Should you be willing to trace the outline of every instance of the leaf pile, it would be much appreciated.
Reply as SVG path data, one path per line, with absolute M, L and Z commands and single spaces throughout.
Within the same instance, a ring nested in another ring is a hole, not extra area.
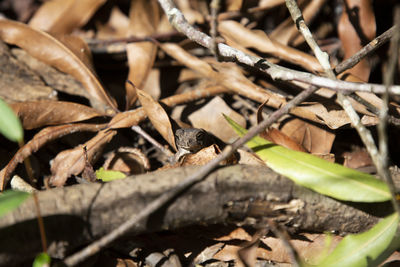
M 0 19 L 0 104 L 7 103 L 21 121 L 25 137 L 9 119 L 15 115 L 6 107 L 0 114 L 0 134 L 19 142 L 19 147 L 0 135 L 0 167 L 0 191 L 8 189 L 14 174 L 19 174 L 36 189 L 43 190 L 84 182 L 93 182 L 87 175 L 97 175 L 97 182 L 106 182 L 145 172 L 190 165 L 203 165 L 217 157 L 223 148 L 245 134 L 246 129 L 258 124 L 311 85 L 297 79 L 280 80 L 266 75 L 261 67 L 238 64 L 234 58 L 226 59 L 190 40 L 171 25 L 157 0 L 110 1 L 100 0 L 57 0 L 40 2 L 27 1 L 25 6 L 13 5 L 11 0 L 6 0 L 3 6 L 9 17 Z M 249 164 L 266 166 L 307 188 L 339 200 L 370 203 L 390 201 L 391 197 L 387 184 L 375 178 L 376 168 L 353 127 L 348 116 L 338 103 L 336 91 L 322 86 L 310 97 L 274 123 L 272 127 L 246 144 L 251 150 L 241 149 L 223 164 Z M 323 77 L 322 67 L 293 22 L 283 0 L 271 1 L 222 1 L 217 17 L 213 17 L 209 3 L 203 0 L 175 1 L 177 8 L 198 31 L 211 35 L 213 19 L 217 21 L 215 44 L 223 43 L 251 56 L 258 57 L 290 69 L 286 74 L 290 76 L 299 71 Z M 332 67 L 339 80 L 360 83 L 381 83 L 387 64 L 389 45 L 385 44 L 350 68 L 337 70 L 337 65 L 347 59 L 354 60 L 353 55 L 393 24 L 391 1 L 347 1 L 297 0 L 305 20 L 320 48 L 329 54 Z M 389 215 L 369 232 L 344 238 L 333 253 L 320 260 L 322 266 L 350 266 L 355 263 L 366 266 L 365 258 L 381 263 L 383 255 L 397 246 L 392 242 L 399 216 Z M 291 262 L 288 254 L 279 259 L 257 249 L 255 244 L 264 238 L 238 228 L 226 239 L 247 241 L 250 255 L 239 257 L 243 248 L 219 244 L 203 249 L 204 261 L 194 255 L 191 263 L 202 264 L 208 260 L 241 261 L 253 266 L 257 259 Z M 174 153 L 180 149 L 175 142 L 175 131 L 180 128 L 203 128 L 214 138 L 215 144 L 174 163 Z M 365 91 L 349 93 L 352 106 L 361 117 L 361 123 L 373 129 L 380 121 L 379 112 L 383 107 L 383 96 Z M 398 133 L 400 107 L 398 95 L 391 95 L 389 101 L 389 126 L 388 131 L 391 163 L 399 165 L 399 143 L 395 137 Z M 361 247 L 376 239 L 379 244 L 356 253 L 358 258 L 346 258 L 352 247 Z M 31 161 L 33 177 L 27 177 L 21 165 Z M 396 83 L 400 73 L 398 66 L 394 78 Z M 317 248 L 321 251 L 327 247 L 319 244 Z M 305 248 L 303 259 L 309 259 Z

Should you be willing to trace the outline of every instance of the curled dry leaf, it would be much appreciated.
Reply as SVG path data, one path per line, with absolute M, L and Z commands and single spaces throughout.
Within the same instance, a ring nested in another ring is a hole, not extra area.
M 0 20 L 0 38 L 5 42 L 16 45 L 27 51 L 32 56 L 62 71 L 71 75 L 81 82 L 91 97 L 91 101 L 95 100 L 96 102 L 100 103 L 98 108 L 105 112 L 112 114 L 115 112 L 116 108 L 115 102 L 106 92 L 95 75 L 75 54 L 59 41 L 46 33 L 32 28 L 24 24 L 18 22 L 7 20 Z
M 70 33 L 75 29 L 85 25 L 95 12 L 106 0 L 55 0 L 51 1 L 47 1 L 42 4 L 29 23 L 30 26 L 55 34 L 66 34 Z
M 90 162 L 93 163 L 96 159 L 102 149 L 112 138 L 117 132 L 113 130 L 106 129 L 99 132 L 98 134 L 83 145 L 80 145 L 72 149 L 63 151 L 56 156 L 52 163 L 51 168 L 52 175 L 49 181 L 51 185 L 59 187 L 64 185 L 67 179 L 72 175 L 77 175 L 81 173 L 84 169 L 85 165 L 85 158 L 84 151 L 83 147 L 86 146 L 87 150 L 87 155 Z
M 143 89 L 144 84 L 149 73 L 153 66 L 157 50 L 157 46 L 152 42 L 141 42 L 139 43 L 131 43 L 127 45 L 127 53 L 129 69 L 128 79 L 135 84 L 138 88 Z M 130 15 L 130 25 L 127 36 L 134 35 L 138 37 L 149 36 L 155 32 L 159 23 L 159 8 L 157 2 L 154 0 L 131 0 Z M 137 99 L 136 93 L 133 87 L 127 84 L 126 88 L 127 94 L 126 98 L 127 106 L 127 110 Z
M 319 72 L 322 70 L 318 60 L 314 57 L 299 50 L 282 44 L 268 37 L 265 32 L 252 30 L 246 28 L 241 24 L 235 21 L 221 21 L 218 26 L 218 29 L 222 36 L 227 36 L 228 38 L 233 40 L 237 43 L 247 48 L 253 48 L 265 53 L 267 53 L 278 58 L 292 63 L 301 66 L 306 69 L 315 72 Z
M 97 110 L 83 105 L 70 102 L 56 101 L 48 101 L 45 100 L 41 101 L 29 101 L 18 103 L 12 103 L 10 105 L 14 111 L 19 117 L 23 125 L 24 129 L 32 129 L 41 127 L 47 125 L 51 125 L 68 123 L 82 121 L 98 116 L 103 116 Z
M 372 1 L 368 0 L 345 0 L 343 3 L 343 11 L 338 26 L 338 34 L 343 46 L 343 49 L 345 54 L 344 59 L 346 59 L 350 57 L 358 51 L 371 40 L 376 36 L 376 26 L 375 17 L 372 5 Z M 368 81 L 371 69 L 367 59 L 364 59 L 351 69 L 346 71 L 356 76 L 365 82 Z
M 103 166 L 106 170 L 110 170 L 119 171 L 125 173 L 129 175 L 138 174 L 144 173 L 150 169 L 150 164 L 149 160 L 145 154 L 137 148 L 127 147 L 121 147 L 116 150 L 118 151 L 113 152 L 106 156 L 106 160 Z
M 25 158 L 29 157 L 33 153 L 39 150 L 43 146 L 48 143 L 63 136 L 77 132 L 89 131 L 94 132 L 98 131 L 106 126 L 105 124 L 74 124 L 58 126 L 48 127 L 42 130 L 38 133 L 27 143 L 18 150 L 10 161 L 0 172 L 0 178 L 1 192 L 5 188 L 11 175 L 14 171 L 17 165 L 18 164 L 23 162 Z
M 176 150 L 175 139 L 174 134 L 170 120 L 167 114 L 160 104 L 156 101 L 148 94 L 142 90 L 136 89 L 138 96 L 140 102 L 145 112 L 155 128 L 168 143 Z
M 218 145 L 215 144 L 208 147 L 206 147 L 197 152 L 193 154 L 188 154 L 183 157 L 183 160 L 181 166 L 195 166 L 204 165 L 206 164 L 218 156 L 221 152 L 220 147 L 219 149 Z M 236 164 L 237 160 L 234 154 L 232 154 L 229 158 L 221 162 L 220 165 L 227 165 Z

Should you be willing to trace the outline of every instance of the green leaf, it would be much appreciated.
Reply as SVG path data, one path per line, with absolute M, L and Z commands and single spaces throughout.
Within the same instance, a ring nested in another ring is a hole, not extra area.
M 104 169 L 102 166 L 100 169 L 96 171 L 96 175 L 97 179 L 104 181 L 102 182 L 107 182 L 111 181 L 125 178 L 126 176 L 125 174 L 119 171 L 108 170 L 104 170 Z
M 20 142 L 23 140 L 23 129 L 20 121 L 16 115 L 10 107 L 1 99 L 0 100 L 0 133 L 2 134 L 11 141 Z
M 275 144 L 264 139 L 258 136 L 254 136 L 247 144 L 268 166 L 276 172 L 289 178 L 298 184 L 311 189 L 322 194 L 341 200 L 359 202 L 381 202 L 390 200 L 391 196 L 390 192 L 386 184 L 382 181 L 377 179 L 371 175 L 367 174 L 345 167 L 341 165 L 329 162 L 310 154 L 291 150 Z M 225 115 L 225 117 L 236 132 L 242 137 L 248 131 L 243 128 Z
M 50 256 L 46 253 L 43 252 L 43 253 L 38 254 L 35 258 L 34 262 L 33 263 L 33 267 L 43 267 L 50 266 L 51 260 Z
M 0 217 L 7 213 L 8 212 L 16 208 L 28 198 L 31 195 L 28 193 L 17 191 L 8 190 L 0 194 Z
M 393 213 L 382 220 L 372 228 L 366 232 L 359 234 L 352 234 L 345 237 L 337 246 L 331 254 L 326 257 L 323 261 L 317 265 L 326 267 L 333 266 L 339 266 L 344 267 L 349 266 L 353 267 L 362 266 L 377 266 L 396 250 L 400 244 L 399 238 L 395 237 L 396 230 L 399 222 L 399 217 L 397 213 Z

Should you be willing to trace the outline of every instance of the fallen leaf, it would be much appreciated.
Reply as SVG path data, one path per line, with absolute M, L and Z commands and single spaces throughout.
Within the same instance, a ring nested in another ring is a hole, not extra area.
M 299 50 L 290 47 L 282 44 L 268 37 L 265 32 L 247 29 L 241 24 L 235 21 L 221 21 L 218 26 L 218 29 L 222 36 L 226 36 L 243 46 L 247 48 L 254 48 L 261 52 L 269 54 L 278 58 L 292 63 L 301 66 L 306 69 L 315 72 L 321 72 L 321 66 L 316 58 Z
M 94 132 L 98 131 L 106 126 L 105 124 L 81 124 L 73 124 L 58 126 L 49 127 L 45 128 L 38 133 L 27 143 L 18 150 L 10 161 L 0 172 L 0 179 L 1 191 L 4 189 L 8 182 L 17 165 L 22 162 L 33 153 L 37 151 L 46 144 L 56 139 L 66 135 L 81 131 L 89 131 Z
M 311 154 L 325 154 L 330 153 L 333 143 L 335 139 L 335 135 L 333 132 L 314 125 L 303 120 L 295 118 L 284 121 L 280 126 L 281 131 L 292 138 L 298 143 L 308 150 Z
M 18 115 L 25 129 L 32 129 L 41 127 L 47 125 L 51 125 L 68 123 L 81 121 L 103 115 L 94 109 L 80 104 L 70 102 L 56 101 L 48 101 L 45 100 L 41 101 L 29 101 L 9 104 L 17 115 Z
M 78 57 L 59 41 L 46 33 L 32 28 L 28 26 L 18 22 L 7 20 L 0 20 L 0 38 L 5 42 L 19 46 L 34 57 L 66 73 L 70 74 L 83 84 L 90 96 L 103 105 L 98 107 L 103 111 L 113 114 L 116 109 L 115 101 L 108 95 L 96 77 Z
M 298 30 L 296 26 L 293 22 L 293 19 L 289 16 L 288 18 L 276 27 L 274 29 L 271 33 L 270 38 L 282 44 L 287 45 L 292 45 L 293 40 L 301 39 L 304 43 L 304 39 L 302 35 Z M 312 21 L 321 9 L 324 4 L 325 4 L 326 0 L 311 0 L 304 9 L 302 7 L 302 14 L 306 24 L 309 26 Z M 296 45 L 299 45 L 300 42 L 296 41 Z
M 139 100 L 145 112 L 155 128 L 163 137 L 176 151 L 175 138 L 171 123 L 169 118 L 167 114 L 160 104 L 156 101 L 148 94 L 142 90 L 136 88 Z
M 49 181 L 51 185 L 59 187 L 63 186 L 68 178 L 72 175 L 76 175 L 80 174 L 83 170 L 85 166 L 85 162 L 84 151 L 83 147 L 86 146 L 87 150 L 87 154 L 89 161 L 93 164 L 102 149 L 112 138 L 117 132 L 113 130 L 106 129 L 99 132 L 98 134 L 83 145 L 80 145 L 72 149 L 67 150 L 63 151 L 56 156 L 51 165 L 51 169 L 52 175 Z
M 137 88 L 142 89 L 151 69 L 152 69 L 156 55 L 157 47 L 153 42 L 142 42 L 138 43 L 131 43 L 126 45 L 129 69 L 128 80 L 132 82 Z M 154 0 L 133 0 L 131 3 L 129 18 L 130 18 L 130 24 L 127 32 L 128 36 L 134 35 L 138 37 L 142 37 L 151 35 L 156 32 L 157 27 L 159 23 L 159 10 L 157 2 Z M 126 85 L 126 92 L 127 110 L 137 99 L 136 93 L 133 86 Z
M 211 133 L 226 143 L 231 143 L 237 139 L 237 136 L 235 132 L 226 121 L 222 115 L 225 114 L 237 121 L 241 126 L 245 127 L 246 121 L 241 115 L 230 108 L 224 101 L 220 96 L 216 96 L 204 106 L 196 111 L 190 114 L 188 118 L 192 125 L 196 128 L 201 128 Z
M 357 52 L 365 45 L 375 37 L 376 33 L 376 25 L 374 12 L 371 0 L 345 0 L 343 3 L 343 11 L 338 24 L 338 34 L 343 46 L 344 54 L 344 60 L 352 56 Z M 367 59 L 363 59 L 359 63 L 345 73 L 350 73 L 359 78 L 364 82 L 368 81 L 371 69 Z
M 66 34 L 70 33 L 75 29 L 85 25 L 99 7 L 104 4 L 107 0 L 53 0 L 51 1 L 47 1 L 41 5 L 39 9 L 32 18 L 29 23 L 29 25 L 35 28 L 52 33 L 61 34 Z

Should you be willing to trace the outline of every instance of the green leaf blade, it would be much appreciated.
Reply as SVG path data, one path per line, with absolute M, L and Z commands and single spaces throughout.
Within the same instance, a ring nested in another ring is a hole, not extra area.
M 399 223 L 399 217 L 397 213 L 393 213 L 382 220 L 372 228 L 366 232 L 360 234 L 348 235 L 340 242 L 331 254 L 326 257 L 323 261 L 317 265 L 326 267 L 333 266 L 349 266 L 353 267 L 364 266 L 377 266 L 388 256 L 394 252 L 399 246 L 399 240 L 395 235 L 398 223 Z
M 20 121 L 16 115 L 10 107 L 1 99 L 0 100 L 0 133 L 10 140 L 15 142 L 19 142 L 23 141 L 23 129 Z
M 291 150 L 272 143 L 258 136 L 254 136 L 247 144 L 268 166 L 276 172 L 285 176 L 297 183 L 303 186 L 325 195 L 341 200 L 359 202 L 381 202 L 391 200 L 391 195 L 387 185 L 383 182 L 370 175 L 345 167 L 341 165 L 329 162 L 307 153 Z M 247 131 L 230 119 L 225 117 L 237 133 L 242 137 Z
M 50 266 L 51 260 L 50 256 L 46 253 L 42 252 L 44 253 L 41 253 L 36 256 L 34 261 L 32 265 L 34 267 L 45 267 Z
M 125 178 L 126 176 L 125 174 L 119 171 L 109 170 L 105 170 L 102 166 L 100 169 L 96 171 L 96 175 L 97 179 L 101 180 L 104 182 L 109 182 L 111 181 Z
M 28 193 L 17 191 L 8 190 L 0 194 L 0 217 L 16 208 L 26 200 L 30 195 L 29 193 Z

